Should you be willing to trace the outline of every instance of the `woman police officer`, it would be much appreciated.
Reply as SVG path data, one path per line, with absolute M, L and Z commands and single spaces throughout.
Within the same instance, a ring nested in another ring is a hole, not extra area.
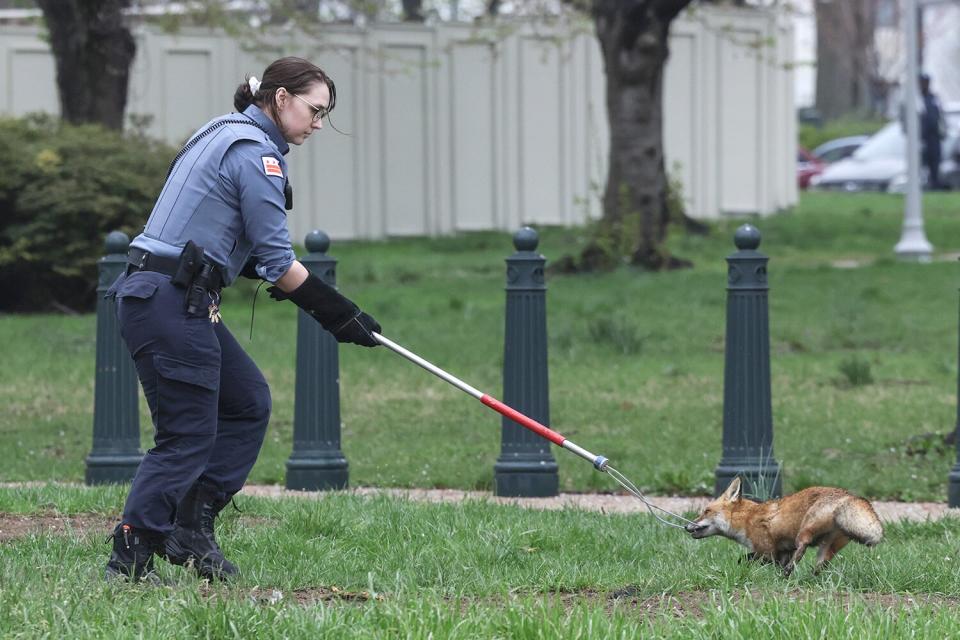
M 286 57 L 269 64 L 260 83 L 253 77 L 237 89 L 233 102 L 239 112 L 216 118 L 198 131 L 176 157 L 144 231 L 131 242 L 126 273 L 107 292 L 116 296 L 121 332 L 133 358 L 155 425 L 155 446 L 145 454 L 127 497 L 121 522 L 114 531 L 112 552 L 106 568 L 107 577 L 143 578 L 152 572 L 154 553 L 178 565 L 191 562 L 200 576 L 225 579 L 238 571 L 224 556 L 214 538 L 213 519 L 243 485 L 259 453 L 271 411 L 270 392 L 262 374 L 219 319 L 219 291 L 242 274 L 272 282 L 271 297 L 292 300 L 341 341 L 372 347 L 378 344 L 372 334 L 381 330 L 375 320 L 310 272 L 294 257 L 284 211 L 292 205 L 285 155 L 291 144 L 301 144 L 318 129 L 336 102 L 335 84 L 321 69 L 301 58 Z

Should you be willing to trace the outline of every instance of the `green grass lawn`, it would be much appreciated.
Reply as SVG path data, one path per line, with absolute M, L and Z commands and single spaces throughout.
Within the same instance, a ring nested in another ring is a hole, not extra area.
M 960 521 L 948 518 L 939 522 L 887 525 L 885 542 L 873 550 L 851 543 L 819 577 L 812 574 L 813 553 L 808 554 L 792 577 L 784 579 L 774 567 L 739 562 L 744 550 L 726 539 L 693 540 L 643 514 L 613 515 L 575 510 L 537 511 L 479 501 L 442 505 L 333 493 L 320 500 L 241 498 L 242 515 L 228 508 L 220 522 L 219 537 L 227 553 L 243 570 L 239 580 L 229 585 L 206 585 L 180 568 L 156 562 L 165 586 L 104 585 L 101 577 L 108 550 L 105 527 L 24 536 L 0 543 L 0 637 L 98 637 L 325 638 L 625 638 L 648 637 L 772 638 L 948 638 L 960 633 L 956 607 L 960 602 Z M 24 489 L 0 488 L 0 514 L 84 514 L 105 520 L 116 516 L 124 489 L 47 486 Z
M 925 195 L 926 230 L 937 251 L 932 264 L 901 264 L 892 255 L 902 222 L 902 198 L 883 195 L 805 194 L 796 209 L 767 219 L 750 219 L 764 234 L 760 250 L 768 255 L 775 454 L 783 463 L 784 487 L 789 492 L 813 484 L 838 485 L 874 498 L 945 500 L 947 474 L 957 454 L 940 439 L 956 422 L 959 267 L 953 253 L 960 252 L 960 194 Z M 711 491 L 721 449 L 726 269 L 724 257 L 733 251 L 733 231 L 745 220 L 726 220 L 705 237 L 672 232 L 670 249 L 696 263 L 693 269 L 667 273 L 645 273 L 626 268 L 606 275 L 549 277 L 551 426 L 582 446 L 606 456 L 642 489 L 660 493 L 701 494 Z M 481 233 L 445 238 L 333 244 L 341 289 L 381 321 L 386 335 L 492 395 L 501 396 L 505 257 L 513 251 L 509 234 Z M 490 488 L 499 445 L 499 415 L 386 350 L 345 346 L 340 350 L 343 441 L 353 485 Z M 8 451 L 0 481 L 47 479 L 81 481 L 91 443 L 95 341 L 95 316 L 0 315 L 0 335 L 5 345 L 0 380 L 0 443 Z M 273 389 L 274 411 L 266 443 L 250 481 L 280 484 L 292 444 L 296 308 L 259 296 L 253 342 L 248 341 L 252 287 L 245 284 L 225 292 L 224 318 L 264 371 Z M 555 449 L 563 490 L 612 490 L 615 485 L 578 458 Z M 551 260 L 575 251 L 584 242 L 582 229 L 542 229 L 539 250 Z M 152 434 L 145 403 L 141 403 L 142 440 L 146 448 Z

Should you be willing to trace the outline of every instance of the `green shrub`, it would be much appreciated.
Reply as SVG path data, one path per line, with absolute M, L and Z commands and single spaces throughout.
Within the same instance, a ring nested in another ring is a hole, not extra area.
M 869 361 L 858 357 L 855 355 L 840 362 L 839 369 L 847 384 L 854 387 L 862 386 L 872 384 L 874 380 L 871 370 L 871 365 Z
M 871 135 L 876 132 L 886 124 L 885 120 L 877 118 L 861 118 L 847 117 L 826 122 L 820 127 L 810 124 L 801 124 L 799 128 L 799 144 L 808 150 L 812 150 L 824 142 L 838 138 L 857 135 Z
M 588 333 L 593 343 L 610 345 L 618 352 L 624 355 L 635 355 L 640 353 L 647 338 L 631 319 L 621 316 L 611 316 L 605 315 L 590 320 L 588 324 Z
M 103 255 L 105 234 L 118 229 L 133 237 L 141 230 L 160 190 L 175 150 L 138 134 L 122 134 L 92 125 L 69 125 L 47 115 L 33 115 L 18 119 L 0 118 L 0 311 L 38 311 L 56 309 L 88 310 L 94 308 L 97 279 L 96 261 Z

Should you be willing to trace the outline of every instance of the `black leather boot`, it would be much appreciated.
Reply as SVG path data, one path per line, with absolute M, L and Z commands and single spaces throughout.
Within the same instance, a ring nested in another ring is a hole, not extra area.
M 226 580 L 237 574 L 237 568 L 225 558 L 215 538 L 214 527 L 214 520 L 231 498 L 213 486 L 198 480 L 191 488 L 178 506 L 174 531 L 164 541 L 163 554 L 169 562 L 179 565 L 192 565 L 195 571 L 203 578 Z
M 153 572 L 153 555 L 158 552 L 161 545 L 162 536 L 154 532 L 135 528 L 128 524 L 120 524 L 115 529 L 112 536 L 112 553 L 106 567 L 105 577 L 108 581 L 119 578 L 133 580 L 155 580 L 156 576 Z

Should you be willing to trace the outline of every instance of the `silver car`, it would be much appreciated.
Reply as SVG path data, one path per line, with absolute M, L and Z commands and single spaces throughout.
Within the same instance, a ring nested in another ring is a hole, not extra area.
M 855 135 L 834 139 L 823 143 L 811 151 L 811 154 L 826 164 L 830 164 L 839 161 L 848 157 L 867 141 L 870 136 L 866 135 Z
M 895 121 L 889 123 L 865 142 L 849 157 L 827 166 L 823 172 L 811 180 L 811 188 L 851 192 L 873 191 L 896 193 L 904 192 L 906 185 L 906 137 L 899 122 Z M 940 182 L 944 188 L 956 190 L 960 189 L 960 105 L 952 105 L 944 110 L 948 133 L 943 143 L 940 171 Z M 921 166 L 921 177 L 926 185 L 928 172 Z

